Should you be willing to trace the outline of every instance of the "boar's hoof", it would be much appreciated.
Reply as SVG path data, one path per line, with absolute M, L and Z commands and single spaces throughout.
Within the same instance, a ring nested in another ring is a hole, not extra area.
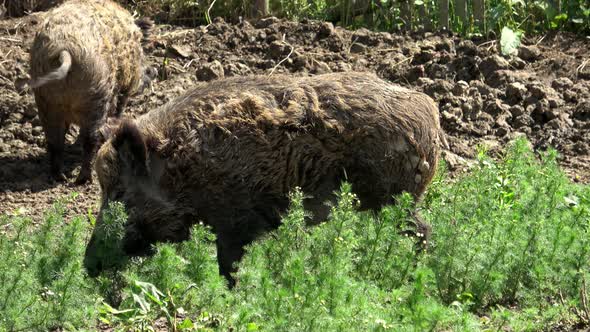
M 60 172 L 53 172 L 52 177 L 55 182 L 67 182 L 67 178 L 65 174 L 63 172 L 59 171 Z
M 76 185 L 81 185 L 92 182 L 91 171 L 91 170 L 82 168 L 75 182 Z

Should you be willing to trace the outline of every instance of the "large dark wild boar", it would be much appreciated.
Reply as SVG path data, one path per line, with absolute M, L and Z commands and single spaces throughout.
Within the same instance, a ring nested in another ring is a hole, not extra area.
M 52 173 L 57 179 L 65 180 L 62 170 L 65 134 L 70 124 L 80 125 L 80 138 L 83 148 L 82 167 L 76 182 L 83 183 L 91 180 L 91 164 L 98 142 L 98 129 L 108 116 L 119 115 L 126 105 L 128 97 L 142 87 L 143 70 L 142 63 L 143 54 L 141 43 L 150 27 L 149 20 L 138 20 L 137 24 L 129 13 L 117 4 L 109 0 L 72 0 L 48 12 L 33 42 L 30 53 L 30 86 L 33 90 L 41 121 L 45 132 Z
M 393 202 L 392 195 L 407 191 L 419 198 L 435 173 L 441 142 L 445 142 L 440 126 L 437 106 L 429 96 L 390 84 L 369 73 L 340 73 L 301 78 L 283 76 L 234 78 L 198 85 L 185 95 L 134 120 L 124 121 L 98 152 L 95 167 L 101 186 L 102 204 L 96 228 L 101 225 L 101 216 L 110 201 L 124 202 L 129 217 L 120 247 L 130 256 L 150 254 L 150 244 L 160 241 L 182 241 L 188 238 L 191 225 L 200 220 L 211 226 L 217 237 L 219 271 L 231 282 L 232 264 L 241 258 L 244 246 L 261 234 L 278 227 L 281 215 L 288 207 L 288 193 L 297 185 L 309 197 L 303 204 L 313 215 L 312 223 L 325 220 L 330 210 L 324 202 L 335 200 L 334 192 L 344 180 L 349 181 L 361 202 L 361 208 L 374 210 Z M 95 230 L 86 250 L 85 265 L 92 277 L 109 266 L 99 243 L 104 243 Z

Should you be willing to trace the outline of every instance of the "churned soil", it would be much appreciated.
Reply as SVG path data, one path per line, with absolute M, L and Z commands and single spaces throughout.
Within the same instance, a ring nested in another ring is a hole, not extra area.
M 478 145 L 485 146 L 493 153 L 501 151 L 508 142 L 519 136 L 526 136 L 537 150 L 542 151 L 552 146 L 561 153 L 560 162 L 572 180 L 587 183 L 590 179 L 590 39 L 561 33 L 526 39 L 515 57 L 503 57 L 498 50 L 498 41 L 470 39 L 443 33 L 392 34 L 361 29 L 352 31 L 315 21 L 291 22 L 270 17 L 254 22 L 227 23 L 218 18 L 208 27 L 189 28 L 161 25 L 155 27 L 151 40 L 145 47 L 148 62 L 158 69 L 158 79 L 142 94 L 131 99 L 124 115 L 133 117 L 152 110 L 184 92 L 198 81 L 208 81 L 236 75 L 287 73 L 294 75 L 310 75 L 340 71 L 371 71 L 390 81 L 425 92 L 439 102 L 442 124 L 447 134 L 450 148 L 443 154 L 451 172 L 454 176 L 468 168 L 476 154 Z M 68 214 L 96 213 L 100 198 L 97 183 L 74 187 L 73 182 L 80 166 L 81 150 L 76 141 L 76 127 L 69 132 L 65 163 L 70 183 L 57 183 L 50 179 L 43 135 L 32 94 L 20 88 L 28 73 L 28 48 L 44 13 L 36 13 L 25 17 L 0 21 L 0 213 L 24 213 L 38 220 L 53 201 L 76 194 Z

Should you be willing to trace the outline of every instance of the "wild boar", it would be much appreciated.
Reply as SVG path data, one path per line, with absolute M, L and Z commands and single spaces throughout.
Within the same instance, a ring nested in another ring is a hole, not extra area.
M 335 199 L 334 192 L 344 180 L 350 182 L 361 203 L 360 208 L 375 210 L 393 202 L 393 195 L 408 191 L 419 199 L 434 175 L 444 137 L 440 127 L 437 105 L 427 95 L 396 86 L 368 73 L 337 73 L 312 77 L 262 76 L 232 78 L 199 85 L 175 100 L 134 120 L 124 120 L 98 152 L 95 167 L 101 187 L 102 205 L 94 233 L 87 247 L 84 263 L 90 275 L 95 276 L 110 264 L 101 252 L 100 243 L 104 243 L 95 230 L 101 225 L 101 217 L 110 201 L 120 201 L 126 206 L 128 221 L 119 247 L 129 256 L 150 254 L 150 244 L 161 241 L 177 242 L 188 239 L 191 226 L 200 220 L 209 225 L 217 236 L 217 250 L 220 273 L 232 283 L 233 264 L 243 256 L 243 247 L 264 233 L 277 228 L 288 206 L 288 194 L 297 185 L 308 197 L 303 204 L 313 215 L 312 224 L 326 219 L 330 210 L 324 203 Z
M 65 180 L 62 170 L 65 135 L 70 124 L 80 125 L 80 139 L 83 149 L 82 166 L 76 183 L 80 184 L 91 180 L 91 163 L 98 144 L 98 129 L 108 116 L 118 116 L 126 106 L 128 97 L 142 87 L 144 75 L 142 43 L 151 26 L 151 21 L 144 19 L 135 21 L 129 12 L 110 0 L 71 0 L 48 12 L 35 37 L 30 52 L 30 77 L 29 85 L 33 90 L 40 118 L 45 133 L 52 174 L 56 179 Z

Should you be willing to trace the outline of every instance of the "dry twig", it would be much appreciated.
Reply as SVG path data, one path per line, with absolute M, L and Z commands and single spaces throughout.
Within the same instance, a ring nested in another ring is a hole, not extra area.
M 275 66 L 273 68 L 269 74 L 268 77 L 270 77 L 279 66 L 284 62 L 288 60 L 293 53 L 295 49 L 293 46 L 288 43 L 285 42 L 285 35 L 283 35 L 283 42 L 291 48 L 291 49 L 288 55 L 283 59 Z
M 590 61 L 590 58 L 589 58 L 585 60 L 576 68 L 576 75 L 578 75 L 586 66 Z
M 208 22 L 207 27 L 206 25 L 205 30 L 211 23 L 211 21 L 210 12 L 212 8 L 216 1 L 217 0 L 213 0 L 207 10 L 206 14 L 206 18 Z
M 0 37 L 0 40 L 14 42 L 20 43 L 23 41 L 20 39 L 13 38 L 7 37 Z

